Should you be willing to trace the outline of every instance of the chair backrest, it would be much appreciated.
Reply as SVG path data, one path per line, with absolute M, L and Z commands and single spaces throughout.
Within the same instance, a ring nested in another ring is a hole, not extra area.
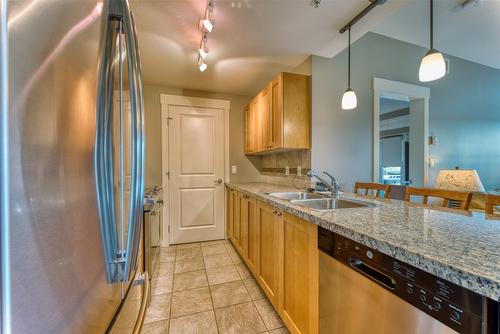
M 486 203 L 485 208 L 486 214 L 494 214 L 496 205 L 497 206 L 500 206 L 500 195 L 487 194 L 486 196 L 485 203 Z
M 466 192 L 450 190 L 438 189 L 424 188 L 420 188 L 406 187 L 405 201 L 410 202 L 412 196 L 419 196 L 423 197 L 423 204 L 428 205 L 428 198 L 430 197 L 443 199 L 442 207 L 459 209 L 464 210 L 469 210 L 470 205 L 472 197 L 472 192 Z
M 381 197 L 381 192 L 385 193 L 384 194 L 384 198 L 390 198 L 391 189 L 391 185 L 387 185 L 376 183 L 367 183 L 357 182 L 355 183 L 354 192 L 357 194 L 359 190 L 364 190 L 364 195 L 368 196 L 369 194 L 370 196 L 370 190 L 374 192 L 375 193 L 375 197 Z

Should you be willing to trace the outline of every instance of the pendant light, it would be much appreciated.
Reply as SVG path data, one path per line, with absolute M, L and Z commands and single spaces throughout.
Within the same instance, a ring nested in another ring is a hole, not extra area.
M 430 0 L 430 50 L 426 54 L 422 60 L 420 65 L 419 74 L 419 80 L 422 82 L 427 82 L 436 80 L 442 78 L 446 73 L 446 64 L 443 56 L 441 53 L 434 49 L 433 44 L 433 0 Z
M 351 26 L 349 26 L 348 31 L 348 44 L 349 42 L 348 49 L 348 88 L 344 93 L 342 99 L 341 106 L 343 110 L 348 110 L 355 109 L 357 106 L 357 98 L 355 93 L 351 88 L 351 65 L 350 67 L 351 61 Z

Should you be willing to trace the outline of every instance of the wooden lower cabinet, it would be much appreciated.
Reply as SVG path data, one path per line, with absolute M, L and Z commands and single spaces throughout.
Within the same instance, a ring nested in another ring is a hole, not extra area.
M 233 240 L 233 227 L 234 223 L 233 204 L 234 199 L 233 196 L 234 190 L 232 190 L 228 189 L 226 193 L 227 195 L 227 207 L 226 212 L 227 210 L 226 227 L 226 231 L 227 237 L 229 240 Z
M 257 199 L 249 197 L 245 202 L 246 214 L 246 245 L 245 256 L 244 258 L 247 265 L 251 272 L 255 275 L 258 273 L 259 243 L 259 231 L 257 221 Z
M 317 246 L 317 226 L 292 215 L 287 214 L 268 204 L 236 191 L 230 190 L 228 194 L 228 236 L 287 327 L 292 334 L 317 334 L 319 323 L 318 308 L 319 304 L 318 289 L 319 285 L 318 268 L 319 254 Z
M 280 304 L 280 314 L 291 333 L 318 333 L 319 318 L 318 315 L 318 288 L 319 284 L 318 269 L 319 254 L 317 244 L 317 226 L 288 214 L 284 215 L 280 241 L 282 260 L 280 264 L 280 279 L 281 283 Z
M 239 208 L 239 193 L 234 190 L 228 190 L 227 194 L 228 194 L 227 220 L 227 232 L 228 238 L 232 241 L 237 245 L 239 241 L 240 229 L 240 224 L 239 219 L 240 215 Z
M 283 214 L 275 208 L 265 203 L 259 202 L 257 206 L 257 222 L 260 236 L 259 241 L 259 266 L 257 280 L 270 301 L 276 309 L 279 309 L 279 262 L 280 258 L 279 249 L 279 242 L 280 222 Z
M 239 247 L 239 252 L 244 259 L 248 257 L 249 241 L 249 223 L 255 216 L 255 199 L 251 199 L 248 195 L 239 193 L 239 224 L 240 222 L 239 231 L 240 232 L 238 245 Z

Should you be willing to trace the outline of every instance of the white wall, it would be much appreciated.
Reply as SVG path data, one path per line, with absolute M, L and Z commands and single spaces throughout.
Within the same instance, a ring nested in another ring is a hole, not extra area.
M 227 94 L 212 93 L 186 90 L 178 88 L 150 85 L 144 85 L 143 89 L 145 113 L 146 149 L 146 185 L 148 186 L 161 184 L 161 139 L 161 115 L 160 94 L 165 94 L 191 96 L 218 99 L 229 100 L 231 104 L 230 115 L 230 165 L 237 165 L 238 173 L 231 175 L 231 181 L 237 182 L 246 181 L 254 181 L 260 179 L 260 174 L 258 170 L 260 159 L 253 162 L 246 157 L 243 152 L 244 128 L 244 118 L 243 111 L 246 104 L 250 101 L 250 97 Z
M 429 124 L 430 135 L 438 136 L 438 144 L 430 146 L 429 153 L 436 163 L 429 171 L 429 180 L 432 184 L 439 170 L 456 166 L 477 169 L 480 177 L 487 189 L 500 188 L 500 174 L 497 169 L 500 164 L 500 105 L 500 71 L 495 69 L 457 58 L 449 56 L 451 72 L 444 78 L 434 82 L 423 84 L 418 81 L 418 70 L 421 59 L 427 50 L 421 47 L 372 33 L 368 33 L 352 45 L 352 88 L 356 91 L 358 99 L 358 108 L 353 111 L 342 111 L 340 107 L 341 97 L 347 86 L 347 54 L 345 50 L 332 59 L 314 56 L 312 60 L 312 124 L 313 128 L 312 145 L 312 168 L 319 171 L 326 170 L 337 176 L 346 190 L 352 191 L 353 184 L 356 180 L 365 181 L 371 180 L 372 168 L 372 78 L 376 77 L 429 87 L 431 91 L 430 96 Z

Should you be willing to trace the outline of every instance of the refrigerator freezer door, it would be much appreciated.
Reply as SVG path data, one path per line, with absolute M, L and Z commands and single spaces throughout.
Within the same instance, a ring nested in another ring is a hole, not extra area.
M 103 19 L 106 9 L 100 1 L 9 1 L 10 111 L 11 237 L 12 289 L 12 333 L 104 333 L 120 305 L 121 297 L 121 286 L 107 283 L 95 190 L 93 157 L 95 130 L 95 114 L 99 49 Z

